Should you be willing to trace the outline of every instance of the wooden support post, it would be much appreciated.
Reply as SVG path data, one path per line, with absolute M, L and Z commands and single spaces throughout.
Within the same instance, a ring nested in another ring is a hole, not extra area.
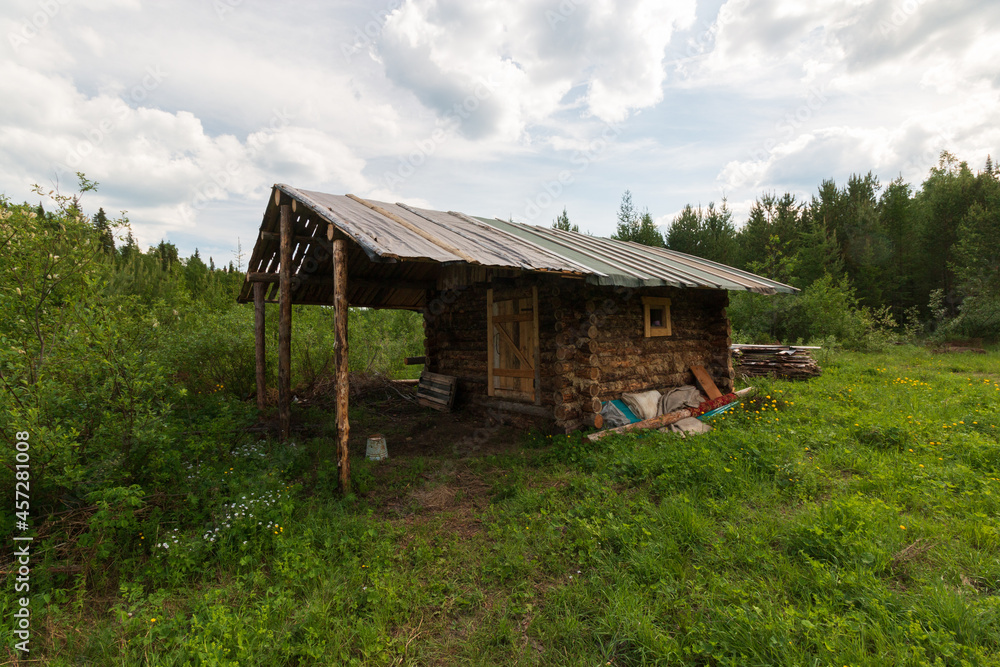
M 488 287 L 487 292 L 487 381 L 488 385 L 487 390 L 487 394 L 491 397 L 495 396 L 494 365 L 495 367 L 495 350 L 494 345 L 495 335 L 493 319 L 493 289 Z
M 540 406 L 542 397 L 541 388 L 541 366 L 540 343 L 539 314 L 538 287 L 532 286 L 533 331 L 534 341 L 533 359 L 534 369 L 534 388 L 533 393 L 535 406 Z
M 342 238 L 333 242 L 334 295 L 335 317 L 335 354 L 338 454 L 340 470 L 340 486 L 343 494 L 350 494 L 350 476 L 348 443 L 349 433 L 348 407 L 349 387 L 348 364 L 348 319 L 347 282 L 347 260 L 346 243 Z
M 290 437 L 291 419 L 291 318 L 292 314 L 291 303 L 291 277 L 293 223 L 291 207 L 283 204 L 280 208 L 280 267 L 278 367 L 280 436 L 282 441 L 286 441 Z
M 254 310 L 255 314 L 254 327 L 255 349 L 256 381 L 257 405 L 259 411 L 263 412 L 265 408 L 266 386 L 265 321 L 265 305 L 264 300 L 265 284 L 256 283 L 253 290 L 254 294 Z

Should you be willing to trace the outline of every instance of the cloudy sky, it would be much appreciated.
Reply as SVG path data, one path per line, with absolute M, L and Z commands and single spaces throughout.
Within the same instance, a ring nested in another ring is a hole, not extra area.
M 101 185 L 83 198 L 86 210 L 126 211 L 143 246 L 168 238 L 186 255 L 196 248 L 227 263 L 239 240 L 252 245 L 271 184 L 281 182 L 304 188 L 549 225 L 565 205 L 572 221 L 596 234 L 610 235 L 621 196 L 626 189 L 664 225 L 687 203 L 707 205 L 726 196 L 741 223 L 752 200 L 764 191 L 790 192 L 808 198 L 822 180 L 872 170 L 886 182 L 900 176 L 918 186 L 944 148 L 977 167 L 1000 146 L 1000 3 L 993 0 L 411 0 L 277 2 L 256 0 L 2 0 L 0 17 L 0 192 L 15 201 L 34 200 L 31 183 L 73 191 L 78 170 Z

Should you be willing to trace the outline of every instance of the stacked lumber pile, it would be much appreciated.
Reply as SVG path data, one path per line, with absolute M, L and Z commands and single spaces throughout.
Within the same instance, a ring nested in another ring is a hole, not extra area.
M 765 345 L 732 345 L 731 347 L 736 374 L 746 377 L 758 377 L 769 376 L 781 379 L 806 379 L 820 375 L 822 370 L 809 351 L 822 348 L 805 346 Z

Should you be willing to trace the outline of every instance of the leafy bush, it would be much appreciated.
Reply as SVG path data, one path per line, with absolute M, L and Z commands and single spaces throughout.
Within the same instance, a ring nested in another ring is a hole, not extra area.
M 796 295 L 765 296 L 744 292 L 734 293 L 728 311 L 735 331 L 734 338 L 749 342 L 816 342 L 832 339 L 849 349 L 864 351 L 882 351 L 896 339 L 894 331 L 896 324 L 886 306 L 875 310 L 858 305 L 854 292 L 845 279 L 837 280 L 827 274 L 818 279 Z

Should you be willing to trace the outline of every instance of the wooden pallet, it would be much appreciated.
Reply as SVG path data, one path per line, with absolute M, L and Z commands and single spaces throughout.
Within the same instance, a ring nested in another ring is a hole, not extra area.
M 457 381 L 456 377 L 427 372 L 423 372 L 418 383 L 417 399 L 420 405 L 444 412 L 451 411 L 457 390 Z

